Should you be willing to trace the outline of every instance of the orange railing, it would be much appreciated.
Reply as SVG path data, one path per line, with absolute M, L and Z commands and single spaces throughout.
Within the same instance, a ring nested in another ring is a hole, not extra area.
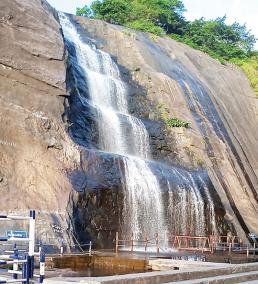
M 213 253 L 217 251 L 221 251 L 231 253 L 246 253 L 248 257 L 252 251 L 254 255 L 258 250 L 255 243 L 251 246 L 250 244 L 243 244 L 242 239 L 238 236 L 217 236 L 213 235 L 207 236 L 197 236 L 181 235 L 177 235 L 172 237 L 169 241 L 171 248 L 179 250 L 197 251 L 204 252 L 208 252 Z M 119 239 L 119 235 L 117 231 L 116 236 L 115 244 L 116 242 L 115 250 L 117 254 L 121 247 L 126 248 L 133 253 L 137 248 L 141 247 L 146 253 L 150 247 L 158 253 L 166 250 L 162 246 L 163 240 L 160 239 L 160 235 L 157 233 L 154 238 L 150 238 L 146 236 L 142 239 L 138 239 L 134 238 L 133 232 L 130 237 L 126 239 Z

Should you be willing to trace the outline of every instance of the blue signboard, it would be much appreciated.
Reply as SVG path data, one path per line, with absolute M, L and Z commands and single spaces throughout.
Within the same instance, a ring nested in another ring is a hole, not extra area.
M 17 231 L 10 230 L 6 231 L 6 236 L 9 238 L 28 238 L 28 232 L 26 231 Z

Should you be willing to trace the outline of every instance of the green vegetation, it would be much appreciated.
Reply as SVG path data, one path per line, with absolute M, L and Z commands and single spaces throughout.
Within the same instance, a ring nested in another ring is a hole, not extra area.
M 203 159 L 199 158 L 196 160 L 196 164 L 200 167 L 204 167 L 205 163 L 205 161 Z
M 179 119 L 177 118 L 171 118 L 166 120 L 166 125 L 170 127 L 181 127 L 188 128 L 190 127 L 190 123 Z
M 190 123 L 177 118 L 171 118 L 169 115 L 169 109 L 163 104 L 159 104 L 158 107 L 158 111 L 160 112 L 161 116 L 167 127 L 181 127 L 188 128 L 190 127 Z
M 126 26 L 145 31 L 151 32 L 160 35 L 160 34 L 173 33 L 181 34 L 183 26 L 185 25 L 185 21 L 182 15 L 185 10 L 181 0 L 102 0 L 104 1 L 96 0 L 90 6 L 86 6 L 82 8 L 77 8 L 77 15 L 90 17 L 100 19 L 112 23 Z
M 81 16 L 87 17 L 91 18 L 93 15 L 92 16 L 92 11 L 90 7 L 86 6 L 85 6 L 81 8 L 77 8 L 76 11 L 76 15 Z
M 245 59 L 232 59 L 231 62 L 241 67 L 246 74 L 250 81 L 251 85 L 254 89 L 256 93 L 257 97 L 258 95 L 258 52 L 254 52 L 249 58 Z
M 154 34 L 162 36 L 160 35 L 164 34 L 164 32 L 162 28 L 156 25 L 149 21 L 140 20 L 136 20 L 136 21 L 131 22 L 127 24 L 127 27 L 132 28 L 132 29 L 141 31 L 145 32 L 149 32 Z
M 194 48 L 198 49 L 207 53 L 213 57 L 219 59 L 222 63 L 231 59 L 236 58 L 241 58 L 243 59 L 249 57 L 253 48 L 255 41 L 255 37 L 249 33 L 251 32 L 247 30 L 245 25 L 242 26 L 237 23 L 228 26 L 225 22 L 226 18 L 225 15 L 223 18 L 219 18 L 212 20 L 207 21 L 202 18 L 188 23 L 185 32 L 182 36 L 176 35 L 171 35 L 171 37 L 187 44 Z
M 166 107 L 165 104 L 161 103 L 159 103 L 157 107 L 158 112 L 160 113 L 161 117 L 164 120 L 162 121 L 166 121 L 170 118 L 169 115 L 169 108 Z
M 81 8 L 77 8 L 77 15 L 82 16 L 99 19 L 116 24 L 123 25 L 132 29 L 150 33 L 160 36 L 168 36 L 172 38 L 185 43 L 196 49 L 200 50 L 219 60 L 223 63 L 230 61 L 242 67 L 251 81 L 252 86 L 257 89 L 257 54 L 253 56 L 253 50 L 256 39 L 245 26 L 235 22 L 231 25 L 226 24 L 226 16 L 212 20 L 199 19 L 192 22 L 186 21 L 183 15 L 185 10 L 183 1 L 179 0 L 96 0 L 89 6 Z

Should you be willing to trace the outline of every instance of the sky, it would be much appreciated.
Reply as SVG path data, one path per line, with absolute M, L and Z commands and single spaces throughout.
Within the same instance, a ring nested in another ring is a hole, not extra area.
M 227 15 L 227 23 L 231 24 L 236 21 L 242 24 L 246 24 L 248 29 L 258 38 L 258 0 L 182 0 L 187 10 L 188 11 L 184 14 L 187 20 L 192 20 L 203 17 L 207 19 L 213 19 Z M 91 0 L 47 0 L 50 4 L 58 10 L 65 12 L 74 14 L 76 10 L 76 7 L 81 7 L 92 2 Z M 258 51 L 258 40 L 256 44 L 256 48 Z

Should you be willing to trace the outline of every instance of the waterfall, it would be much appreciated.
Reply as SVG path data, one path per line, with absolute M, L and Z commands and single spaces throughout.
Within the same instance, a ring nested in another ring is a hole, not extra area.
M 188 180 L 176 170 L 175 172 L 178 176 L 186 180 L 186 184 L 179 185 L 174 189 L 168 181 L 169 195 L 169 200 L 168 211 L 169 219 L 171 220 L 170 224 L 172 225 L 172 231 L 179 235 L 186 235 L 201 236 L 205 235 L 205 223 L 204 201 L 201 195 L 198 187 L 189 173 Z
M 213 201 L 208 188 L 206 184 L 202 178 L 203 177 L 199 177 L 199 179 L 205 191 L 205 195 L 208 201 L 209 213 L 209 222 L 211 225 L 211 233 L 214 235 L 218 235 L 217 224 L 216 226 L 215 210 Z
M 135 158 L 127 158 L 125 161 L 125 179 L 127 191 L 125 196 L 124 213 L 124 224 L 126 232 L 134 232 L 136 236 L 141 237 L 145 236 L 154 237 L 156 233 L 160 233 L 164 239 L 167 230 L 164 218 L 164 211 L 160 187 L 157 179 L 150 169 L 148 165 L 144 160 Z
M 161 190 L 157 179 L 151 170 L 148 163 L 145 159 L 150 158 L 149 135 L 143 123 L 138 119 L 128 114 L 127 97 L 127 89 L 125 84 L 121 79 L 118 67 L 108 54 L 99 50 L 91 43 L 86 43 L 81 40 L 80 36 L 71 22 L 68 17 L 60 13 L 60 19 L 64 34 L 66 40 L 72 42 L 76 50 L 78 63 L 84 72 L 91 101 L 98 113 L 99 145 L 101 150 L 112 153 L 121 155 L 124 163 L 125 176 L 123 184 L 125 192 L 124 203 L 124 233 L 128 236 L 133 232 L 136 238 L 142 238 L 145 234 L 150 237 L 154 237 L 156 233 L 160 233 L 164 238 L 167 231 L 165 219 L 165 213 L 162 200 Z M 125 127 L 128 133 L 123 132 Z M 127 138 L 131 138 L 129 142 Z
M 118 66 L 107 53 L 97 49 L 91 41 L 86 42 L 82 40 L 75 27 L 67 16 L 60 12 L 60 20 L 66 42 L 70 42 L 75 50 L 77 63 L 82 70 L 87 86 L 91 106 L 96 110 L 99 138 L 99 149 L 104 152 L 119 155 L 123 162 L 124 177 L 122 181 L 124 190 L 123 219 L 123 233 L 126 238 L 133 233 L 136 238 L 141 239 L 146 235 L 152 239 L 158 232 L 163 239 L 167 239 L 168 225 L 171 233 L 198 235 L 205 235 L 206 229 L 206 220 L 208 219 L 212 226 L 212 231 L 216 233 L 216 225 L 214 205 L 208 189 L 203 179 L 199 176 L 199 182 L 204 190 L 204 196 L 201 196 L 200 186 L 196 182 L 191 174 L 185 171 L 180 171 L 175 168 L 170 169 L 171 175 L 180 182 L 175 186 L 165 176 L 168 197 L 162 191 L 160 185 L 160 177 L 163 171 L 155 175 L 151 166 L 151 155 L 148 131 L 141 120 L 129 114 L 127 101 L 128 93 L 126 84 L 122 81 Z M 208 200 L 209 215 L 206 219 L 204 197 Z M 165 211 L 164 204 L 168 206 Z

